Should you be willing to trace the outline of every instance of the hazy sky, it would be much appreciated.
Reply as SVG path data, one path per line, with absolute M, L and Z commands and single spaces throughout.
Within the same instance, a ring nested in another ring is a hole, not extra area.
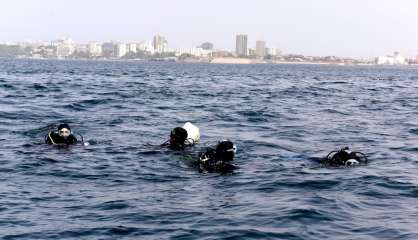
M 50 40 L 70 36 L 78 42 L 114 40 L 129 41 L 151 40 L 154 33 L 166 36 L 170 47 L 193 47 L 205 41 L 213 42 L 216 49 L 234 49 L 235 35 L 241 33 L 249 34 L 249 47 L 255 47 L 255 40 L 265 40 L 268 46 L 280 48 L 284 53 L 299 53 L 309 55 L 331 55 L 361 57 L 376 56 L 390 53 L 396 50 L 405 55 L 412 56 L 418 55 L 418 0 L 251 0 L 116 0 L 0 0 L 0 41 L 41 40 Z

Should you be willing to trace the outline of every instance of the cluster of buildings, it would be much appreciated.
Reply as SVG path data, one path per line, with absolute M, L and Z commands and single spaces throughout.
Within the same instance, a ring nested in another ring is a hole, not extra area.
M 38 58 L 57 58 L 61 59 L 72 58 L 110 59 L 136 58 L 153 57 L 178 57 L 185 54 L 197 57 L 210 57 L 213 50 L 213 43 L 204 43 L 200 46 L 193 48 L 170 49 L 168 46 L 168 42 L 163 36 L 155 35 L 152 41 L 132 42 L 127 43 L 111 41 L 99 43 L 100 42 L 92 42 L 85 44 L 76 44 L 71 38 L 67 38 L 54 41 L 41 43 L 33 42 L 26 42 L 14 44 L 19 46 L 24 49 L 29 49 L 26 52 L 27 57 Z
M 150 41 L 134 42 L 118 42 L 114 41 L 102 42 L 91 42 L 84 44 L 77 43 L 70 38 L 67 38 L 44 43 L 34 42 L 8 43 L 0 44 L 0 56 L 13 57 L 47 58 L 70 59 L 150 59 L 209 62 L 220 63 L 313 63 L 340 64 L 344 65 L 351 64 L 403 65 L 412 64 L 418 64 L 418 56 L 412 59 L 408 59 L 402 56 L 397 52 L 392 55 L 382 56 L 372 59 L 364 60 L 360 59 L 342 58 L 331 56 L 326 56 L 320 57 L 291 54 L 283 55 L 279 49 L 274 47 L 268 47 L 266 42 L 262 40 L 255 41 L 255 46 L 249 46 L 248 35 L 244 34 L 238 34 L 235 38 L 235 51 L 219 50 L 215 50 L 212 42 L 205 42 L 196 47 L 174 49 L 170 48 L 167 40 L 164 36 L 156 35 Z
M 214 44 L 207 41 L 196 47 L 188 48 L 181 48 L 175 49 L 169 48 L 168 41 L 164 36 L 156 35 L 151 41 L 133 42 L 117 42 L 113 41 L 103 42 L 92 42 L 84 44 L 79 44 L 70 38 L 68 38 L 47 42 L 40 43 L 36 42 L 25 42 L 14 44 L 26 50 L 23 57 L 42 58 L 57 58 L 61 59 L 72 58 L 112 59 L 158 58 L 162 57 L 189 58 L 242 57 L 246 58 L 253 57 L 263 58 L 267 56 L 280 56 L 280 51 L 276 48 L 267 48 L 265 41 L 257 41 L 255 49 L 248 48 L 248 39 L 247 35 L 237 35 L 236 39 L 236 52 L 220 50 L 214 50 Z
M 268 48 L 265 41 L 259 40 L 256 41 L 256 45 L 255 48 L 249 48 L 248 45 L 248 35 L 242 34 L 240 34 L 236 36 L 235 52 L 236 56 L 241 57 L 253 57 L 264 58 L 267 56 L 271 56 L 275 57 L 281 55 L 281 51 L 279 49 L 275 48 Z
M 23 47 L 30 47 L 30 56 L 37 58 L 92 58 L 115 59 L 122 58 L 126 56 L 134 56 L 140 52 L 146 52 L 151 54 L 158 53 L 167 52 L 168 44 L 164 37 L 159 36 L 155 36 L 154 41 L 150 42 L 151 41 L 125 43 L 112 41 L 100 43 L 98 42 L 92 42 L 85 44 L 76 44 L 71 38 L 67 38 L 50 42 L 40 43 L 27 43 L 19 44 Z
M 408 59 L 400 55 L 399 52 L 394 52 L 394 54 L 392 55 L 380 56 L 376 58 L 376 62 L 374 62 L 378 65 L 409 65 L 418 64 L 418 55 L 417 57 Z

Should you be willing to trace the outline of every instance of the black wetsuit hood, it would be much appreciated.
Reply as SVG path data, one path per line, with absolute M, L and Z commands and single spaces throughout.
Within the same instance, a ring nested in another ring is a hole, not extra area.
M 45 141 L 47 144 L 58 145 L 72 145 L 77 143 L 78 141 L 76 137 L 72 134 L 71 134 L 65 139 L 62 137 L 56 132 L 51 132 L 47 134 Z
M 366 155 L 360 152 L 355 152 L 349 151 L 349 150 L 348 146 L 337 151 L 333 151 L 328 154 L 326 158 L 321 161 L 322 164 L 332 166 L 349 166 L 361 164 L 366 164 L 368 161 Z
M 232 172 L 236 168 L 233 164 L 234 155 L 236 150 L 235 145 L 230 141 L 222 141 L 214 148 L 207 148 L 205 152 L 201 152 L 199 155 L 199 159 L 198 163 L 199 167 L 199 171 L 217 172 L 226 173 Z

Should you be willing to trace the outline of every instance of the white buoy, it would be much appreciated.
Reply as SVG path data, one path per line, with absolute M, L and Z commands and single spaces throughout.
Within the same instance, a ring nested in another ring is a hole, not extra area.
M 182 129 L 183 127 L 187 132 L 188 135 L 186 140 L 185 143 L 187 145 L 192 145 L 198 142 L 199 142 L 200 138 L 200 131 L 198 127 L 189 122 L 187 122 L 183 125 Z

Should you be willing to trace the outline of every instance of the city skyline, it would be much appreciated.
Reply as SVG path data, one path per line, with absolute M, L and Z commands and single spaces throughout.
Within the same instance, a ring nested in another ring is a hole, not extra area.
M 302 56 L 305 54 L 297 53 L 284 53 L 278 48 L 274 46 L 268 45 L 268 42 L 263 40 L 256 40 L 252 46 L 248 42 L 248 34 L 239 34 L 235 35 L 235 44 L 234 49 L 220 49 L 214 48 L 214 44 L 210 41 L 206 41 L 196 46 L 191 46 L 180 48 L 176 48 L 170 47 L 166 37 L 158 34 L 155 34 L 151 40 L 142 40 L 120 41 L 115 40 L 101 41 L 78 42 L 68 36 L 51 40 L 37 41 L 33 40 L 29 41 L 28 40 L 12 42 L 13 41 L 0 42 L 0 46 L 5 45 L 19 46 L 24 48 L 26 46 L 53 46 L 59 42 L 70 40 L 73 44 L 79 48 L 84 46 L 87 48 L 81 51 L 91 52 L 90 53 L 93 58 L 98 47 L 103 48 L 103 55 L 96 55 L 99 56 L 111 56 L 105 52 L 106 45 L 110 44 L 109 48 L 112 49 L 119 44 L 123 48 L 122 53 L 116 54 L 119 58 L 130 52 L 135 52 L 136 54 L 138 48 L 140 51 L 156 53 L 175 53 L 178 57 L 182 54 L 189 54 L 197 56 L 207 55 L 212 52 L 227 52 L 234 55 L 234 57 L 250 57 L 250 56 L 262 58 L 269 55 L 272 56 L 286 55 L 293 56 Z M 394 51 L 391 53 L 386 53 L 379 56 L 365 57 L 351 57 L 331 55 L 305 55 L 308 57 L 333 57 L 350 59 L 365 60 L 376 59 L 380 57 L 392 57 L 395 55 L 399 55 L 400 51 Z M 401 54 L 408 59 L 414 59 L 416 62 L 418 58 L 418 54 Z M 102 49 L 100 49 L 100 53 L 102 53 Z M 119 49 L 115 51 L 121 51 Z M 136 49 L 133 51 L 132 48 Z
M 364 1 L 356 0 L 342 3 L 330 0 L 306 1 L 266 0 L 258 4 L 251 1 L 223 1 L 215 0 L 205 4 L 198 4 L 194 1 L 182 0 L 171 2 L 157 0 L 152 3 L 125 0 L 104 3 L 96 0 L 86 1 L 75 0 L 70 3 L 57 3 L 51 0 L 45 0 L 41 3 L 33 0 L 5 0 L 0 12 L 0 42 L 29 40 L 44 41 L 70 36 L 78 42 L 98 41 L 103 42 L 111 40 L 127 42 L 149 39 L 157 33 L 169 39 L 171 47 L 178 48 L 196 46 L 206 41 L 212 42 L 217 49 L 234 50 L 234 36 L 242 32 L 248 35 L 248 46 L 255 46 L 257 40 L 266 41 L 268 45 L 277 47 L 284 52 L 308 55 L 330 55 L 352 57 L 373 57 L 396 51 L 408 56 L 418 55 L 418 31 L 415 26 L 418 4 L 413 0 L 399 2 L 391 0 L 370 0 Z
M 248 46 L 248 35 L 244 34 L 237 34 L 235 41 L 235 51 L 227 50 L 216 50 L 211 42 L 205 42 L 196 47 L 184 48 L 169 48 L 169 43 L 165 37 L 160 35 L 154 35 L 152 41 L 130 42 L 119 42 L 113 41 L 81 43 L 77 42 L 70 38 L 58 39 L 45 42 L 24 42 L 0 44 L 0 57 L 34 58 L 37 59 L 65 59 L 126 60 L 130 59 L 137 60 L 166 61 L 195 62 L 222 63 L 242 64 L 281 63 L 335 64 L 344 65 L 362 64 L 393 65 L 414 65 L 418 64 L 418 56 L 410 58 L 404 56 L 398 52 L 394 52 L 393 55 L 388 54 L 376 57 L 373 59 L 362 59 L 348 58 L 336 56 L 305 56 L 302 54 L 283 54 L 278 48 L 272 47 L 268 47 L 265 41 L 256 41 L 255 49 Z

